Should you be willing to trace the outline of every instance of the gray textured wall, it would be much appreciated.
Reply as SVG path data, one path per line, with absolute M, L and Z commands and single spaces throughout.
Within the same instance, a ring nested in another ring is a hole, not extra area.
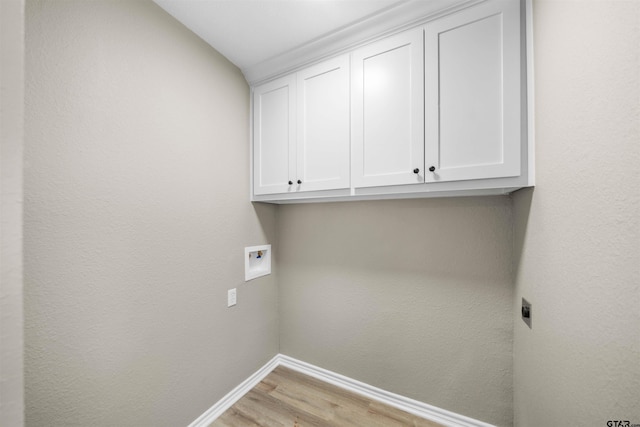
M 26 82 L 25 203 L 26 417 L 28 426 L 177 426 L 189 423 L 278 352 L 276 284 L 272 276 L 244 284 L 243 246 L 274 242 L 274 207 L 248 204 L 249 89 L 239 70 L 150 1 L 28 1 L 26 13 Z M 226 309 L 226 291 L 238 286 L 238 306 Z
M 512 201 L 502 197 L 363 202 L 274 207 L 248 204 L 248 89 L 239 71 L 152 3 L 143 1 L 28 1 L 26 26 L 25 309 L 27 425 L 186 425 L 279 351 L 303 360 L 413 398 L 498 425 L 515 425 L 605 424 L 608 419 L 640 420 L 636 398 L 640 393 L 640 282 L 639 181 L 640 3 L 633 1 L 535 1 L 537 188 L 516 193 Z M 274 275 L 243 284 L 242 246 L 273 243 L 278 267 L 279 299 Z M 531 331 L 518 318 L 522 295 L 535 305 Z M 226 309 L 226 289 L 238 286 L 238 307 Z
M 511 200 L 506 197 L 359 202 L 282 206 L 278 214 L 279 247 L 277 252 L 279 264 L 281 352 L 387 390 L 468 416 L 499 425 L 510 425 L 512 421 L 512 310 L 511 249 L 512 245 Z
M 516 313 L 514 332 L 515 421 L 518 426 L 585 425 L 604 426 L 608 420 L 626 420 L 640 424 L 640 167 L 640 1 L 558 1 L 536 0 L 534 4 L 535 48 L 537 186 L 535 190 L 516 193 L 514 199 L 516 292 L 515 297 L 516 310 L 523 296 L 533 304 L 532 329 L 528 329 Z
M 0 5 L 0 203 L 0 379 L 0 426 L 21 426 L 24 419 L 23 390 L 23 291 L 22 268 L 23 264 L 22 243 L 22 177 L 23 171 L 22 152 L 23 148 L 24 88 L 24 2 L 20 0 L 1 0 Z

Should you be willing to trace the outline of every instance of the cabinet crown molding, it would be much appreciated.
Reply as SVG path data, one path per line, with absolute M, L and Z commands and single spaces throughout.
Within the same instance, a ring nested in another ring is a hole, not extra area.
M 382 11 L 364 18 L 348 26 L 302 44 L 295 48 L 253 66 L 241 69 L 249 85 L 254 86 L 276 78 L 282 75 L 321 61 L 330 57 L 352 50 L 357 47 L 387 36 L 424 23 L 439 17 L 488 0 L 403 0 Z

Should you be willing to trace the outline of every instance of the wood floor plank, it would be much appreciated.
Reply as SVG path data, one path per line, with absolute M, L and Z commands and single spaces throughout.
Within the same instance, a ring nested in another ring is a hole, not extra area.
M 440 424 L 424 419 L 322 381 L 290 369 L 279 366 L 216 420 L 209 427 L 422 427 L 442 427 Z
M 280 369 L 273 372 L 271 379 L 278 386 L 269 394 L 299 409 L 314 415 L 332 424 L 347 427 L 357 427 L 361 424 L 356 421 L 367 415 L 369 402 L 363 397 L 328 384 L 311 377 L 303 375 L 291 370 Z
M 331 427 L 323 421 L 323 420 L 289 405 L 265 393 L 254 389 L 250 391 L 231 408 L 241 414 L 243 417 L 260 426 L 279 427 L 305 426 L 322 427 Z M 215 422 L 210 426 L 222 426 Z M 225 418 L 226 413 L 221 418 Z
M 210 425 L 215 425 L 218 427 L 261 427 L 261 425 L 246 417 L 243 413 L 239 412 L 236 408 L 233 407 L 228 410 L 221 416 L 217 419 L 215 423 Z
M 339 399 L 345 401 L 350 405 L 359 406 L 365 406 L 369 403 L 369 399 L 354 393 L 332 385 L 320 380 L 285 367 L 279 366 L 272 373 L 273 377 L 284 384 L 287 381 L 302 385 L 307 388 L 323 396 L 330 396 L 331 399 Z
M 397 425 L 400 426 L 425 427 L 441 427 L 441 425 L 433 421 L 418 417 L 407 412 L 373 400 L 370 405 L 369 412 L 372 418 L 381 420 L 384 422 L 380 425 L 387 426 Z

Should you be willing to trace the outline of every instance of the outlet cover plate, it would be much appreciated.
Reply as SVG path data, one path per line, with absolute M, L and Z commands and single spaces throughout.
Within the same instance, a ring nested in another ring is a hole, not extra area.
M 228 295 L 227 306 L 230 307 L 235 306 L 237 302 L 237 289 L 235 288 L 228 290 Z

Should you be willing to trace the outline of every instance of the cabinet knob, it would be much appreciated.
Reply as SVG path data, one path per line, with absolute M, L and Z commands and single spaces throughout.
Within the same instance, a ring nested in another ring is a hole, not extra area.
M 414 174 L 418 174 L 419 172 L 419 168 L 415 168 L 413 171 Z
M 432 172 L 434 172 L 436 168 L 434 167 L 436 166 L 431 166 L 430 168 L 429 166 L 429 171 Z
M 297 184 L 301 184 L 303 182 L 301 180 L 297 180 Z
M 292 181 L 288 181 L 288 185 L 292 185 L 294 183 Z

